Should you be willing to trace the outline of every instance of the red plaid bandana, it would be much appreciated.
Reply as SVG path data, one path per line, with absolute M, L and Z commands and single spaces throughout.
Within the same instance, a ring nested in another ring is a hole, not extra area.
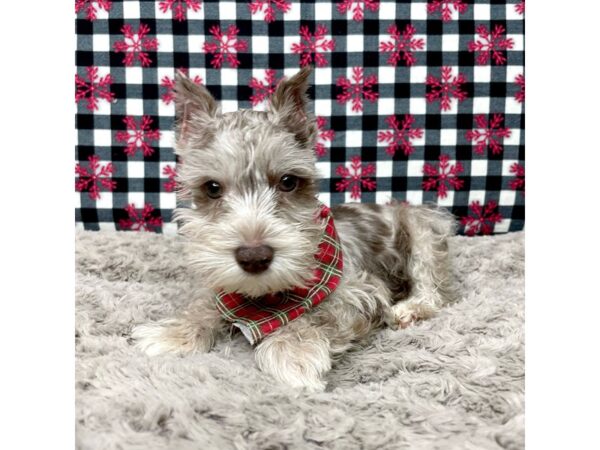
M 343 258 L 341 246 L 330 210 L 327 206 L 322 205 L 317 219 L 326 220 L 325 230 L 319 244 L 315 259 L 317 263 L 313 279 L 304 287 L 296 287 L 290 290 L 273 294 L 268 294 L 259 298 L 246 297 L 238 293 L 232 293 L 220 292 L 216 294 L 217 308 L 225 320 L 232 322 L 234 326 L 238 327 L 251 344 L 255 344 L 267 335 L 275 330 L 300 316 L 323 301 L 336 289 L 340 282 L 343 270 Z

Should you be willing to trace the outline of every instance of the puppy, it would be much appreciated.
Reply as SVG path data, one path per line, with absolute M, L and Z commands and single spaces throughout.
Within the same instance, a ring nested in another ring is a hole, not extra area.
M 208 352 L 216 339 L 229 331 L 234 323 L 254 345 L 257 367 L 287 385 L 318 390 L 325 389 L 325 377 L 336 358 L 380 327 L 403 328 L 415 321 L 431 317 L 454 298 L 450 281 L 447 239 L 456 232 L 452 215 L 440 209 L 424 206 L 360 204 L 344 204 L 328 209 L 317 200 L 318 182 L 314 150 L 317 128 L 314 116 L 307 110 L 308 67 L 280 82 L 266 112 L 243 110 L 222 114 L 216 101 L 204 87 L 195 84 L 181 73 L 176 76 L 176 152 L 180 158 L 178 181 L 182 194 L 191 197 L 194 207 L 176 210 L 181 234 L 186 237 L 189 266 L 197 272 L 200 288 L 195 299 L 178 317 L 134 328 L 132 334 L 137 346 L 148 354 Z

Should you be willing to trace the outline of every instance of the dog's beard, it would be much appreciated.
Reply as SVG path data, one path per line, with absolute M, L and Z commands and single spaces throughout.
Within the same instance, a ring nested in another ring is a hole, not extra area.
M 229 212 L 221 215 L 217 221 L 196 211 L 188 209 L 177 210 L 177 218 L 184 222 L 180 230 L 188 239 L 188 259 L 190 266 L 198 272 L 204 286 L 216 291 L 234 292 L 253 297 L 284 291 L 297 286 L 305 286 L 308 281 L 312 279 L 315 266 L 315 255 L 323 229 L 323 225 L 314 221 L 314 211 L 299 212 L 295 210 L 295 220 L 289 221 L 281 217 L 272 206 L 273 202 L 256 197 L 243 199 L 230 205 Z M 251 274 L 244 271 L 235 260 L 235 249 L 255 240 L 274 248 L 274 257 L 267 270 L 259 274 Z

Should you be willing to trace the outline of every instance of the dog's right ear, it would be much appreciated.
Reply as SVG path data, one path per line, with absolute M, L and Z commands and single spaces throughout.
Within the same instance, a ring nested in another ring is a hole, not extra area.
M 175 78 L 175 85 L 174 92 L 175 96 L 176 124 L 176 140 L 178 144 L 185 144 L 190 141 L 190 137 L 201 138 L 204 134 L 208 132 L 207 128 L 213 118 L 219 114 L 219 107 L 217 102 L 204 85 L 197 84 L 190 80 L 182 71 L 177 71 Z
M 307 95 L 307 91 L 309 87 L 309 77 L 312 70 L 309 66 L 305 66 L 291 78 L 281 80 L 277 86 L 275 92 L 271 98 L 270 109 L 275 115 L 278 121 L 284 125 L 289 131 L 293 133 L 296 139 L 301 145 L 311 148 L 316 144 L 317 128 L 314 118 L 307 110 L 308 99 Z

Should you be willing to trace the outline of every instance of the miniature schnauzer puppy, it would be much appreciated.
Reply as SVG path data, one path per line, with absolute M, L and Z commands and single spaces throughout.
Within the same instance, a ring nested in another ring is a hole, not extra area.
M 234 292 L 259 301 L 261 297 L 303 285 L 313 273 L 317 248 L 324 229 L 314 218 L 321 205 L 317 198 L 318 180 L 314 150 L 317 134 L 316 118 L 307 110 L 308 68 L 303 68 L 295 75 L 279 83 L 267 111 L 243 110 L 222 114 L 216 101 L 205 87 L 195 84 L 180 72 L 176 77 L 176 153 L 181 157 L 178 178 L 181 191 L 193 199 L 193 208 L 179 208 L 175 215 L 181 224 L 180 233 L 185 236 L 190 267 L 198 273 L 199 290 L 193 302 L 175 318 L 136 327 L 131 334 L 137 346 L 148 354 L 208 352 L 218 336 L 226 335 L 231 327 L 215 306 L 215 291 Z M 325 376 L 336 360 L 356 343 L 386 325 L 393 329 L 404 328 L 415 321 L 429 318 L 454 299 L 449 267 L 447 238 L 455 233 L 455 222 L 449 213 L 431 206 L 411 206 L 399 203 L 387 205 L 351 203 L 331 207 L 343 254 L 343 275 L 337 288 L 318 305 L 264 337 L 255 347 L 255 359 L 259 368 L 284 384 L 316 390 L 325 389 Z

